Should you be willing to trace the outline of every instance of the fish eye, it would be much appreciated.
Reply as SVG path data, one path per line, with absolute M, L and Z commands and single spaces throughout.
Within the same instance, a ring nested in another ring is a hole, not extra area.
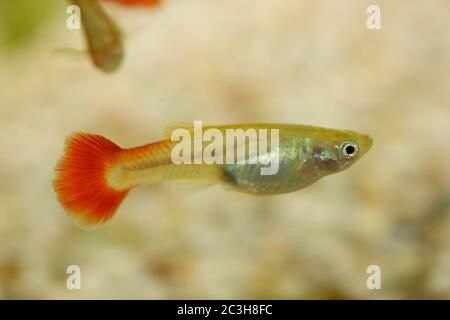
M 353 141 L 345 141 L 345 142 L 341 144 L 340 149 L 345 158 L 349 159 L 357 155 L 359 149 L 358 148 L 358 144 Z

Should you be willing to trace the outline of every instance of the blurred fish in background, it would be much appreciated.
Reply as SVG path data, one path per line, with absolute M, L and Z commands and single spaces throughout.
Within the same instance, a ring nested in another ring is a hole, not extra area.
M 116 25 L 106 13 L 98 2 L 93 0 L 73 0 L 69 1 L 80 8 L 80 14 L 87 45 L 94 65 L 99 69 L 105 72 L 113 72 L 121 65 L 124 54 L 124 50 L 122 41 L 122 37 L 119 30 Z
M 369 30 L 366 25 L 368 1 L 232 0 L 169 0 L 147 10 L 100 2 L 126 35 L 126 57 L 117 71 L 107 76 L 94 70 L 90 61 L 53 54 L 56 47 L 84 48 L 84 31 L 66 29 L 68 1 L 18 0 L 0 2 L 0 298 L 92 299 L 97 298 L 300 298 L 343 299 L 450 298 L 450 89 L 450 37 L 450 4 L 447 0 L 421 1 L 412 6 L 409 1 L 376 1 L 381 11 L 381 30 Z M 182 197 L 160 184 L 132 191 L 108 227 L 91 233 L 79 230 L 66 220 L 52 188 L 55 160 L 62 156 L 63 138 L 75 131 L 100 133 L 121 145 L 139 145 L 160 139 L 160 124 L 197 120 L 212 123 L 274 122 L 311 124 L 334 128 L 348 128 L 369 134 L 376 142 L 368 154 L 344 174 L 321 180 L 300 192 L 270 197 L 254 197 L 213 188 Z M 82 289 L 70 291 L 66 285 L 68 266 L 80 266 Z M 381 271 L 380 289 L 367 286 L 374 265 Z
M 70 0 L 69 2 L 80 7 L 80 14 L 88 48 L 93 62 L 96 67 L 105 72 L 112 72 L 117 70 L 121 64 L 124 57 L 124 52 L 122 36 L 116 24 L 100 5 L 100 1 L 94 0 Z M 113 2 L 129 6 L 143 5 L 152 6 L 159 4 L 159 1 L 151 0 L 152 1 L 136 0 L 116 0 Z
M 120 65 L 124 55 L 123 40 L 120 31 L 113 20 L 102 7 L 100 2 L 113 3 L 129 7 L 153 7 L 159 5 L 162 0 L 68 0 L 68 3 L 76 5 L 80 8 L 80 14 L 88 48 L 94 65 L 104 72 L 114 72 Z M 31 0 L 19 0 L 17 1 L 3 1 L 0 5 L 0 30 L 1 34 L 0 39 L 8 50 L 14 50 L 32 40 L 35 34 L 39 29 L 51 16 L 57 8 L 55 0 L 44 0 L 39 2 Z

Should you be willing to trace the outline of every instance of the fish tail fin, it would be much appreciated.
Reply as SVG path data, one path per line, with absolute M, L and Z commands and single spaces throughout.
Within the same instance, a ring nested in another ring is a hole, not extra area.
M 56 175 L 53 185 L 59 201 L 62 206 L 78 225 L 85 228 L 90 228 L 102 225 L 112 217 L 132 187 L 127 185 L 111 184 L 111 175 L 119 162 L 118 155 L 120 155 L 123 149 L 107 139 L 99 135 L 76 133 L 66 139 L 64 155 L 57 165 L 56 169 Z

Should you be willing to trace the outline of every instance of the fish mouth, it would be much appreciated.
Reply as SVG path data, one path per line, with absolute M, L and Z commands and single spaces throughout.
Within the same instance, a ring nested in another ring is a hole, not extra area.
M 360 148 L 360 156 L 361 156 L 368 152 L 371 148 L 373 144 L 373 140 L 369 135 L 361 134 L 360 134 L 358 143 Z

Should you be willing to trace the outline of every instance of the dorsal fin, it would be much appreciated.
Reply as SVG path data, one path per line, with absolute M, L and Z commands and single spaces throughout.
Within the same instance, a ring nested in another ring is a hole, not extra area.
M 177 129 L 185 129 L 192 133 L 193 133 L 194 129 L 194 127 L 193 122 L 172 122 L 163 129 L 162 134 L 164 139 L 170 139 L 171 137 L 172 132 Z M 204 125 L 203 128 L 205 128 Z

